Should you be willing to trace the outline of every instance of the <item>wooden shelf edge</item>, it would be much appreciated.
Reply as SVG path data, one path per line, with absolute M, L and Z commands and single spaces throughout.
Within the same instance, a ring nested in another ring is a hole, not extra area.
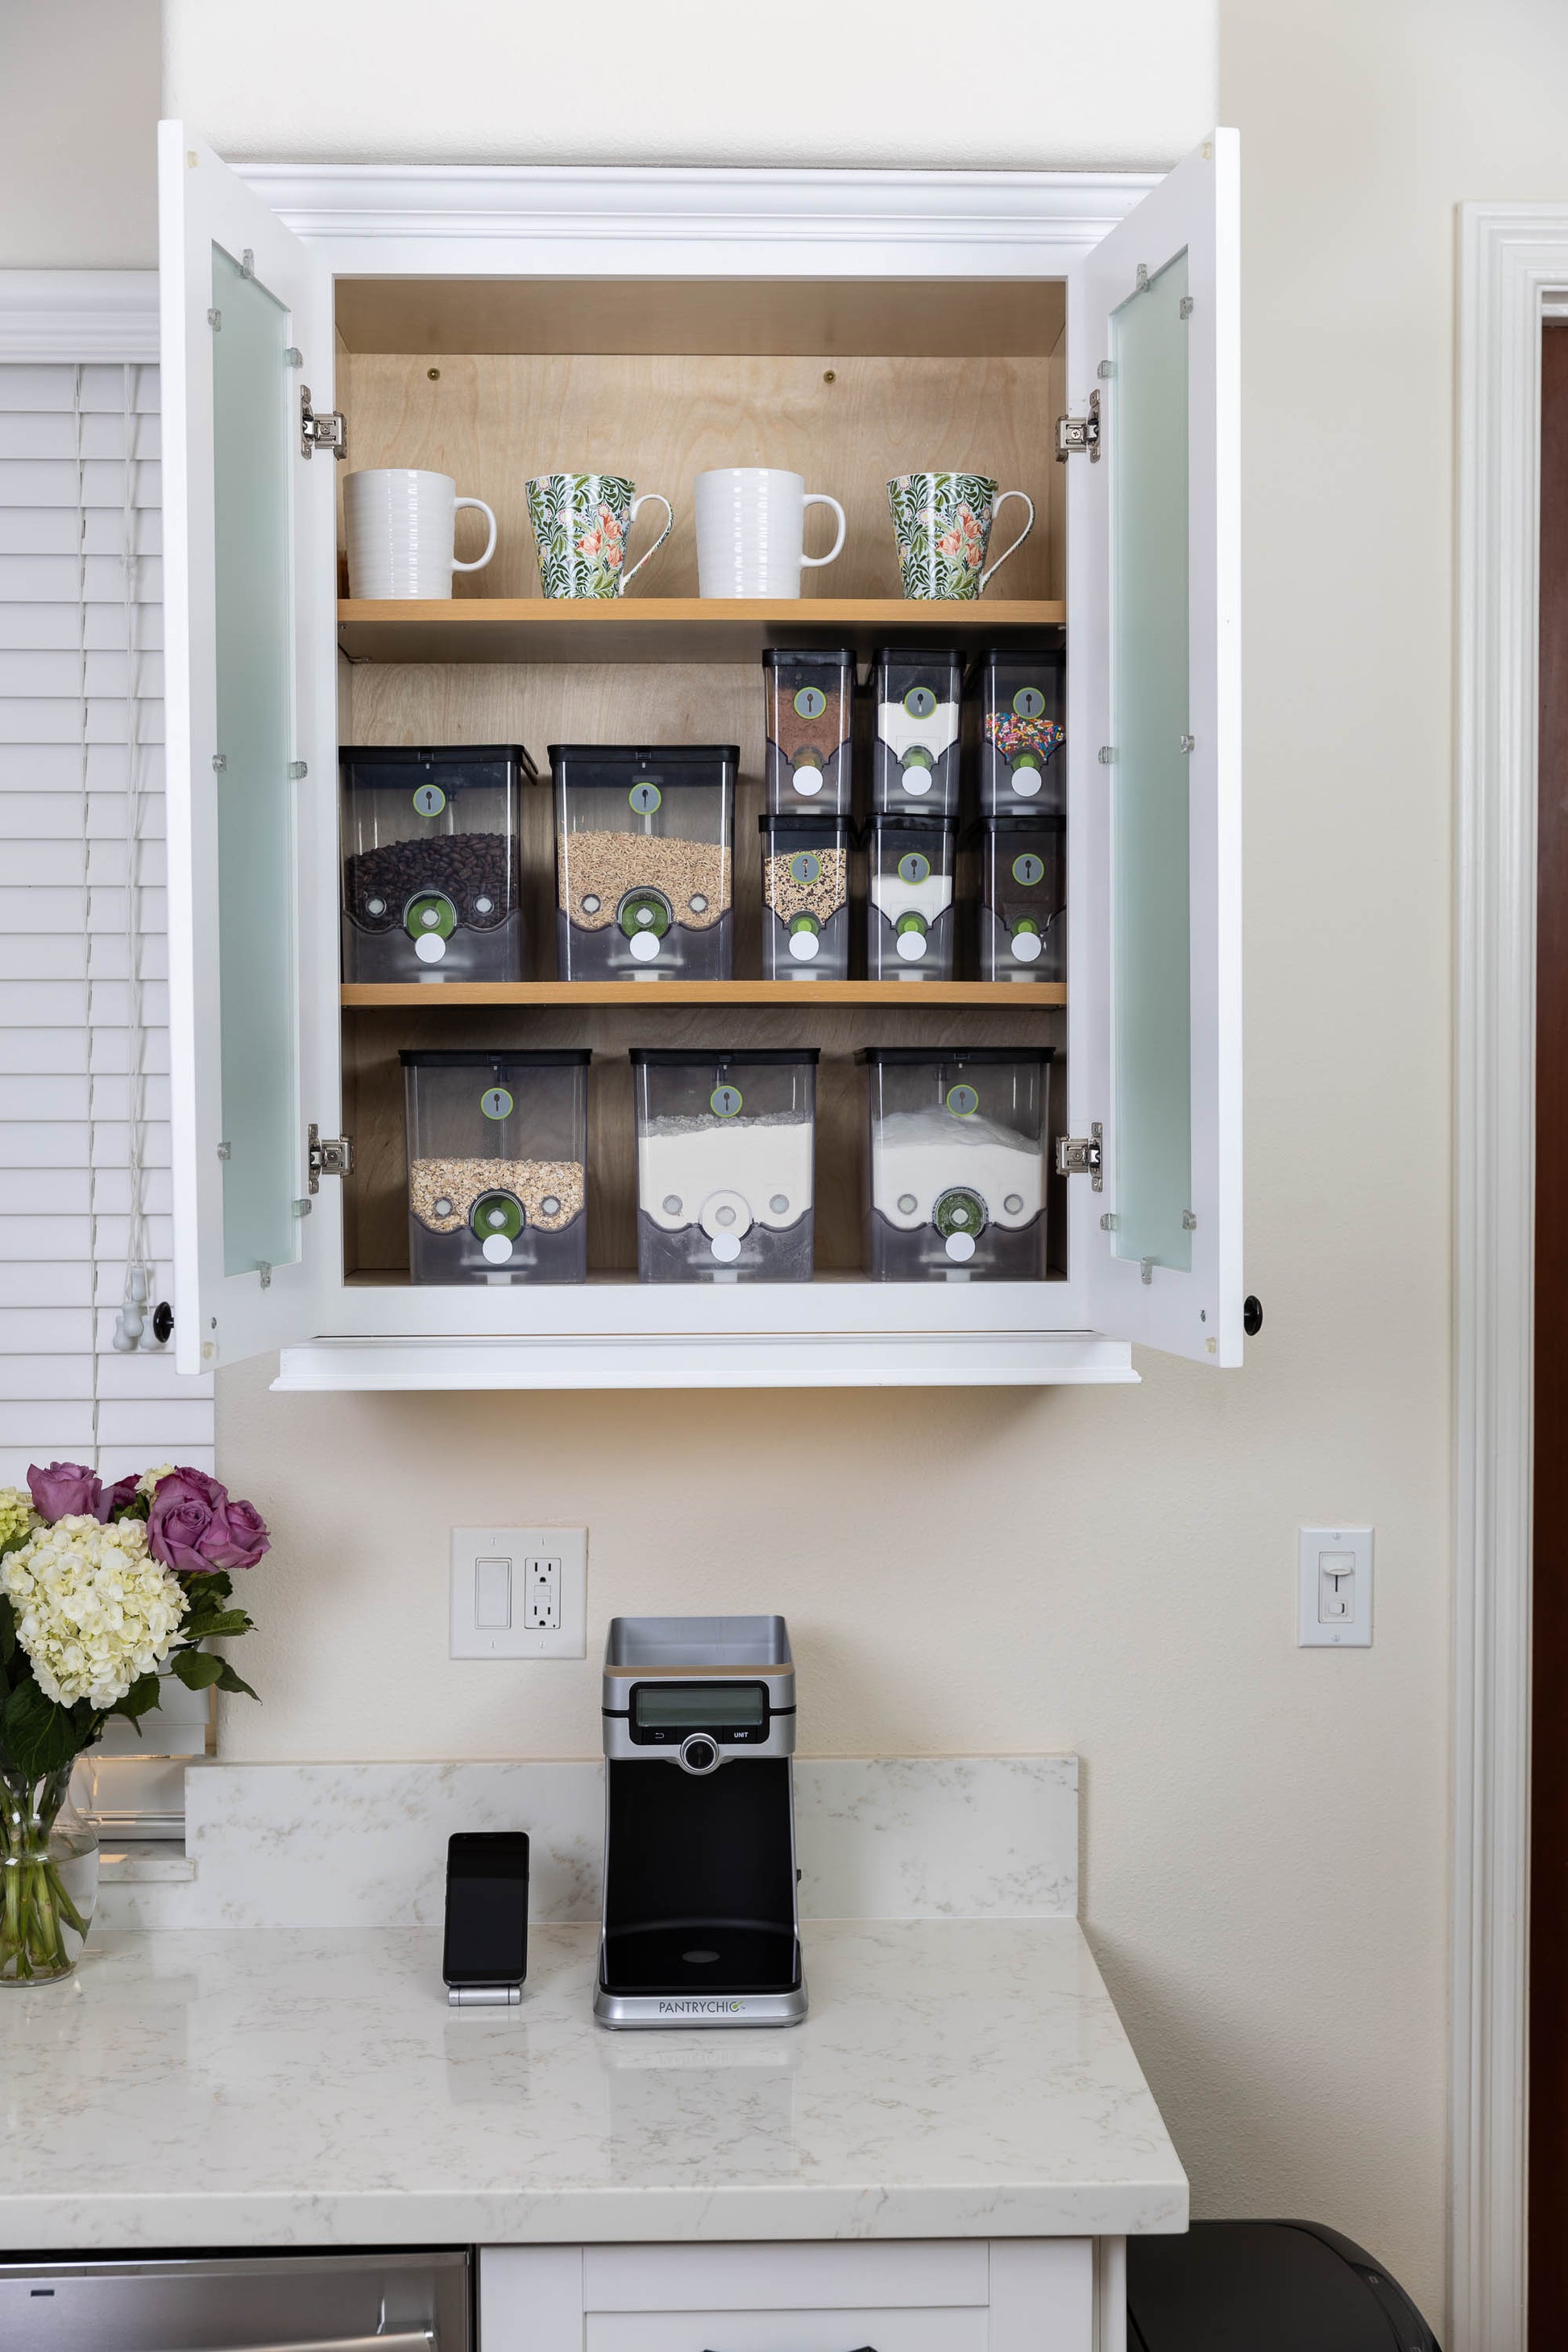
M 1045 599 L 935 600 L 805 598 L 797 601 L 637 597 L 624 599 L 510 599 L 476 597 L 447 600 L 339 600 L 340 625 L 479 626 L 565 622 L 605 629 L 682 625 L 695 622 L 748 627 L 763 623 L 792 627 L 822 623 L 905 625 L 917 623 L 1045 626 L 1065 625 L 1066 603 Z
M 786 1005 L 942 1006 L 1041 1011 L 1066 1005 L 1065 983 L 968 982 L 770 982 L 747 980 L 724 982 L 344 983 L 340 990 L 344 1010 L 569 1005 L 584 1007 L 638 1004 L 782 1006 Z

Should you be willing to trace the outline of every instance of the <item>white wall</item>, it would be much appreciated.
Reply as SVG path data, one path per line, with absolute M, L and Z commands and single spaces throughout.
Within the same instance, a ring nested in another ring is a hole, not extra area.
M 550 7 L 536 0 L 472 0 L 438 11 L 416 0 L 353 0 L 311 9 L 308 37 L 284 37 L 279 15 L 252 0 L 165 0 L 165 104 L 226 156 L 375 161 L 389 154 L 430 161 L 1053 168 L 1156 165 L 1176 160 L 1214 121 L 1216 0 L 1119 0 L 1114 10 L 1082 0 L 992 0 L 965 15 L 885 0 L 796 0 L 774 9 L 709 0 L 595 0 L 590 7 Z
M 157 247 L 154 146 L 160 92 L 158 0 L 0 0 L 0 268 L 114 268 L 154 266 Z

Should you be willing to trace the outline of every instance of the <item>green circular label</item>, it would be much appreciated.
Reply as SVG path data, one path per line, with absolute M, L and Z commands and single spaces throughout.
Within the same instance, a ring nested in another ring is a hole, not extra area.
M 950 1087 L 945 1097 L 947 1109 L 955 1117 L 965 1118 L 973 1116 L 978 1108 L 979 1101 L 977 1091 L 970 1085 L 962 1083 Z
M 640 815 L 656 812 L 661 804 L 662 794 L 658 785 L 650 782 L 642 782 L 633 785 L 628 793 L 628 803 L 632 809 Z
M 826 712 L 827 698 L 822 688 L 808 686 L 798 689 L 794 698 L 794 707 L 796 713 L 803 718 L 810 719 L 820 718 Z
M 906 884 L 920 885 L 931 877 L 931 870 L 930 860 L 921 853 L 911 851 L 904 854 L 898 861 L 897 873 Z
M 1012 862 L 1012 877 L 1022 886 L 1034 887 L 1043 879 L 1045 870 L 1044 862 L 1037 853 L 1026 852 L 1021 854 Z
M 710 1097 L 710 1107 L 716 1116 L 725 1118 L 735 1117 L 742 1108 L 742 1097 L 739 1089 L 730 1084 L 721 1084 L 713 1090 Z
M 413 795 L 413 804 L 417 813 L 425 816 L 432 816 L 440 813 L 446 807 L 447 796 L 443 789 L 437 785 L 427 782 L 417 787 Z
M 661 894 L 646 888 L 629 892 L 618 907 L 616 919 L 623 933 L 630 939 L 645 932 L 659 939 L 668 930 L 672 918 L 669 906 Z
M 1034 719 L 1044 715 L 1046 705 L 1045 694 L 1037 688 L 1026 687 L 1019 689 L 1013 697 L 1012 707 L 1015 715 Z
M 811 851 L 801 851 L 791 856 L 788 866 L 789 874 L 793 881 L 802 887 L 812 887 L 820 879 L 822 871 L 821 858 Z
M 504 1087 L 497 1086 L 487 1090 L 480 1097 L 480 1108 L 485 1118 L 497 1121 L 502 1120 L 510 1115 L 514 1108 L 513 1096 Z
M 470 1215 L 470 1228 L 482 1242 L 498 1234 L 510 1241 L 515 1240 L 523 1229 L 526 1217 L 522 1206 L 513 1195 L 500 1191 L 482 1194 L 476 1202 Z
M 979 1196 L 964 1188 L 955 1187 L 942 1196 L 934 1206 L 932 1221 L 937 1230 L 944 1238 L 959 1233 L 976 1238 L 987 1223 L 985 1208 Z
M 930 719 L 938 708 L 938 697 L 932 688 L 923 686 L 916 686 L 908 689 L 902 698 L 902 707 L 908 715 L 918 719 Z
M 404 918 L 405 930 L 416 940 L 424 936 L 434 936 L 444 940 L 449 937 L 457 927 L 457 914 L 452 903 L 443 893 L 426 892 L 416 896 L 408 904 Z

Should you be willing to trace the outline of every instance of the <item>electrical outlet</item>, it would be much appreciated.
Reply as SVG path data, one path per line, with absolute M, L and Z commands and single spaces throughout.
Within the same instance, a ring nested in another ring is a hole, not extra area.
M 531 1632 L 559 1632 L 562 1624 L 562 1561 L 559 1556 L 534 1556 L 527 1558 L 524 1564 L 524 1626 Z
M 455 1658 L 525 1659 L 585 1656 L 585 1593 L 587 1536 L 585 1528 L 453 1528 L 450 1559 L 450 1654 Z

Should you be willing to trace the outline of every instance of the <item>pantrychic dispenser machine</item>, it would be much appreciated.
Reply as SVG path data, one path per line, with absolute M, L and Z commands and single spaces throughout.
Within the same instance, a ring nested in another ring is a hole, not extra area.
M 777 1616 L 614 1619 L 610 1624 L 604 1671 L 603 1719 L 607 1779 L 603 1919 L 595 2016 L 613 2028 L 746 2027 L 795 2023 L 807 2011 L 799 1937 L 792 1777 L 795 1733 L 795 1671 L 785 1621 Z

